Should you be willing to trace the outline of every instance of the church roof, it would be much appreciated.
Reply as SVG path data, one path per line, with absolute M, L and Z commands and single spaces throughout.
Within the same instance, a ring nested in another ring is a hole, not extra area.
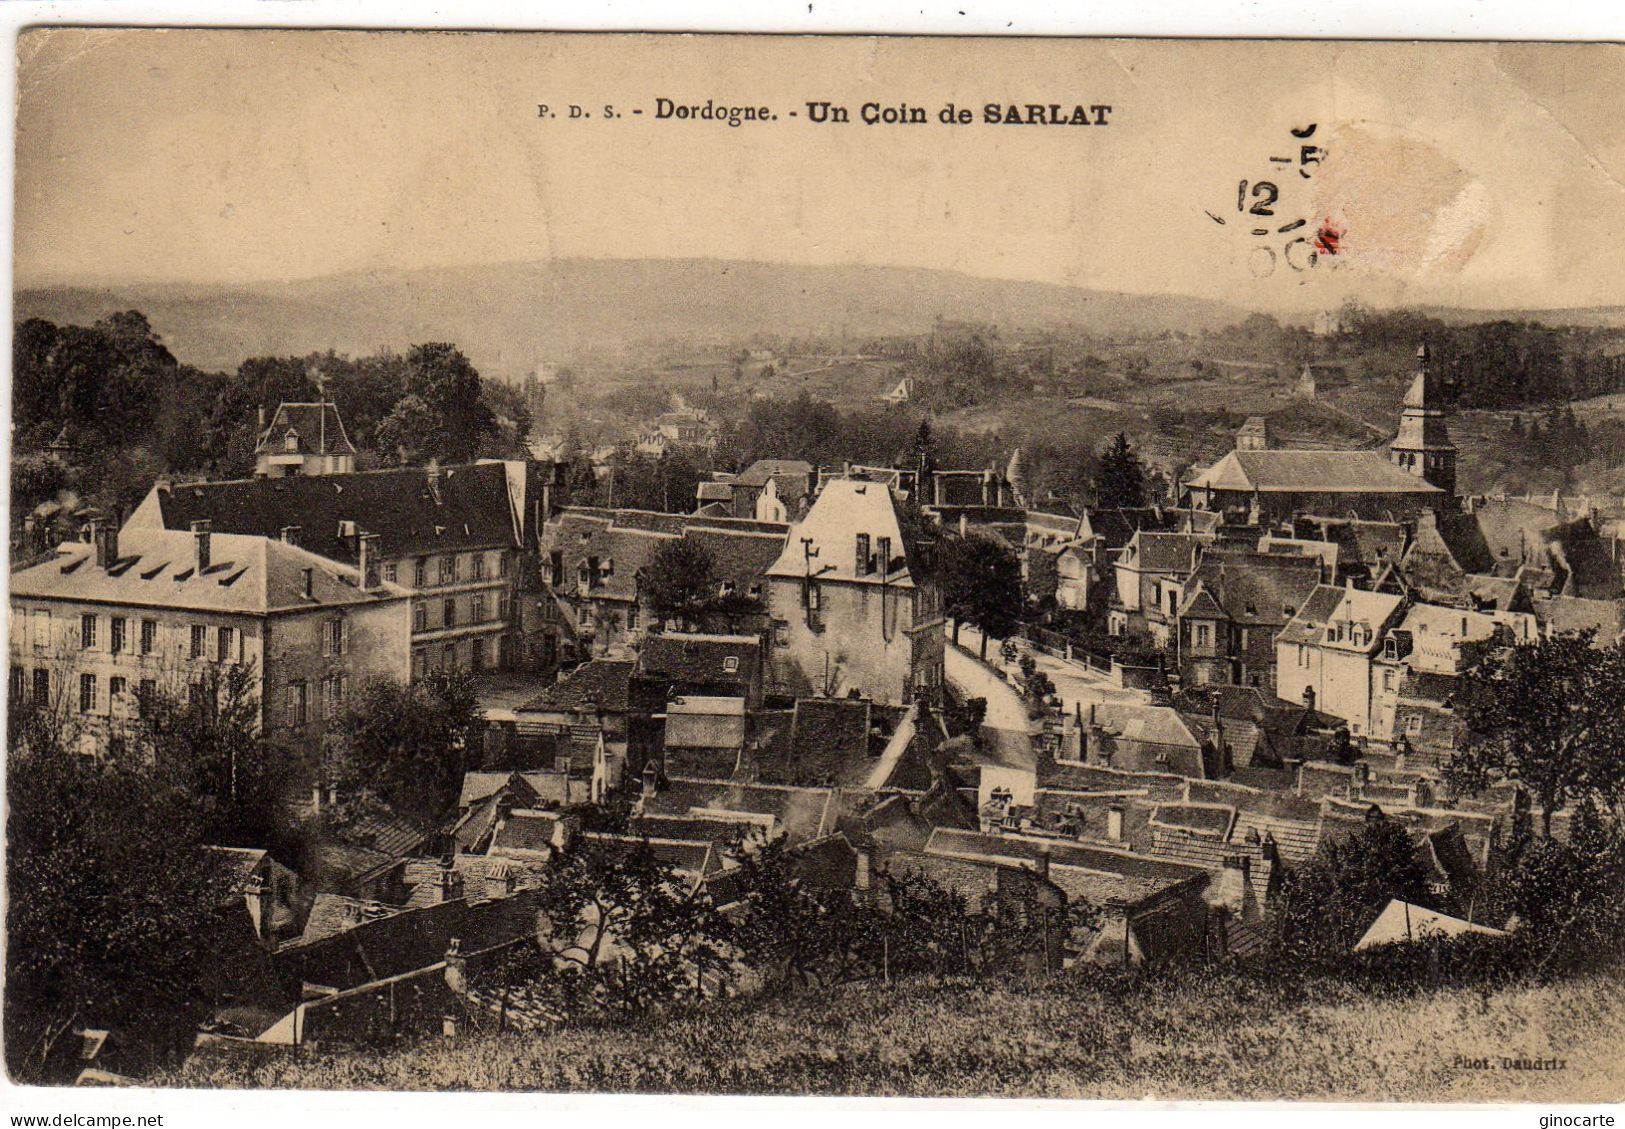
M 1443 491 L 1392 464 L 1381 451 L 1252 450 L 1231 452 L 1186 483 L 1190 488 L 1245 492 L 1358 493 L 1435 495 Z

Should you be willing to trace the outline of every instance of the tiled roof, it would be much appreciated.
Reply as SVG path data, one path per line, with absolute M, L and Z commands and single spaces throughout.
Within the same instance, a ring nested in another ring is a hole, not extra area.
M 111 603 L 128 606 L 254 614 L 360 605 L 405 599 L 409 593 L 394 585 L 381 583 L 370 593 L 360 590 L 356 570 L 291 545 L 262 537 L 210 533 L 210 567 L 198 572 L 194 533 L 128 527 L 119 535 L 118 560 L 109 568 L 96 567 L 95 546 L 84 542 L 64 542 L 52 558 L 11 573 L 11 596 Z M 304 571 L 311 569 L 311 597 L 304 596 Z
M 680 684 L 699 685 L 720 683 L 743 686 L 749 681 L 759 661 L 760 643 L 755 636 L 684 634 L 648 634 L 644 638 L 637 660 L 638 674 L 668 679 Z M 734 668 L 731 672 L 726 669 L 730 659 Z
M 1241 857 L 1247 860 L 1249 885 L 1261 905 L 1268 896 L 1274 867 L 1267 859 L 1261 842 L 1214 839 L 1196 835 L 1179 828 L 1153 828 L 1151 851 L 1161 857 L 1199 867 L 1212 873 L 1223 869 L 1226 860 Z
M 672 841 L 649 839 L 647 845 L 654 858 L 671 866 L 678 874 L 701 878 L 721 868 L 721 859 L 714 845 L 708 842 Z M 590 832 L 585 836 L 603 846 L 619 844 L 629 850 L 645 841 L 640 837 L 596 832 Z
M 630 660 L 595 659 L 578 667 L 518 710 L 522 713 L 548 712 L 598 707 L 609 713 L 624 713 L 629 707 L 629 689 L 635 664 Z
M 1279 450 L 1230 451 L 1213 466 L 1188 481 L 1187 486 L 1202 489 L 1250 492 L 1359 493 L 1434 495 L 1441 493 L 1440 489 L 1398 468 L 1380 451 Z
M 1034 795 L 1033 824 L 1041 830 L 1069 835 L 1079 840 L 1097 845 L 1109 843 L 1109 809 L 1116 807 L 1122 810 L 1121 845 L 1133 849 L 1148 849 L 1151 840 L 1150 817 L 1156 805 L 1152 797 L 1109 793 L 1097 794 L 1044 789 L 1037 789 Z
M 336 407 L 333 403 L 285 403 L 279 406 L 270 424 L 258 440 L 255 453 L 279 454 L 287 452 L 286 437 L 291 430 L 297 434 L 297 449 L 300 453 L 321 455 L 334 454 L 356 454 L 356 449 L 348 438 Z
M 443 467 L 436 480 L 423 468 L 392 469 L 345 474 L 228 481 L 157 488 L 157 510 L 165 528 L 188 531 L 193 520 L 210 519 L 216 532 L 278 537 L 284 527 L 298 526 L 297 543 L 335 561 L 355 562 L 357 551 L 355 538 L 341 531 L 341 524 L 353 524 L 357 532 L 377 534 L 376 547 L 381 559 L 485 548 L 509 548 L 516 544 L 506 467 L 499 462 Z M 149 510 L 146 502 L 137 515 Z

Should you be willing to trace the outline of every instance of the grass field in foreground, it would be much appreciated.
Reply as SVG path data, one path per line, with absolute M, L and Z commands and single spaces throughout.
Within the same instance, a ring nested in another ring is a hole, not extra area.
M 321 1051 L 252 1059 L 198 1056 L 160 1083 L 180 1086 L 427 1090 L 486 1089 L 564 1091 L 1194 1099 L 1205 1098 L 1535 1102 L 1616 1100 L 1625 1095 L 1625 981 L 1604 975 L 1490 993 L 1453 989 L 1375 1000 L 1346 985 L 1320 981 L 1298 990 L 1224 972 L 1120 988 L 1064 981 L 1035 986 L 855 985 L 783 998 L 716 1003 L 623 1026 L 596 1024 L 539 1034 L 504 1033 L 415 1043 L 388 1050 Z M 1562 1060 L 1561 1070 L 1506 1070 L 1501 1059 Z M 1459 1060 L 1488 1060 L 1488 1068 L 1462 1066 Z

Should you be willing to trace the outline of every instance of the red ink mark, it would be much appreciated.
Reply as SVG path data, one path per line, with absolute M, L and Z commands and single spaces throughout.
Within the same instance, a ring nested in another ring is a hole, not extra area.
M 1340 229 L 1333 226 L 1329 216 L 1321 225 L 1316 235 L 1314 246 L 1317 252 L 1328 255 L 1334 255 L 1338 253 L 1341 239 L 1346 235 L 1346 229 Z

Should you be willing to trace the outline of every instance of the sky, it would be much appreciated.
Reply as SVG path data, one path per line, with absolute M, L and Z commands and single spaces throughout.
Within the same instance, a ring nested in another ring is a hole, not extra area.
M 58 29 L 25 33 L 19 42 L 15 267 L 18 285 L 81 281 L 259 282 L 334 274 L 568 257 L 692 257 L 913 266 L 1130 292 L 1193 294 L 1262 309 L 1329 308 L 1345 299 L 1505 308 L 1625 304 L 1625 125 L 1625 49 L 1609 46 L 574 35 Z M 1110 106 L 1107 126 L 983 125 L 984 103 Z M 779 120 L 741 124 L 655 119 L 656 99 L 770 107 Z M 929 125 L 865 126 L 856 119 L 866 102 L 925 108 Z M 808 101 L 849 107 L 849 125 L 810 123 Z M 973 125 L 937 124 L 947 103 L 973 109 Z M 1308 255 L 1324 229 L 1338 253 Z M 572 102 L 593 116 L 570 121 Z

